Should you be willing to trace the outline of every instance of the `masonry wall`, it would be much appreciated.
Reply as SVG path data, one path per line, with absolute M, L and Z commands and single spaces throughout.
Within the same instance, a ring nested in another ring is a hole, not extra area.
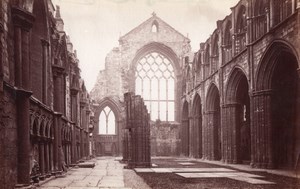
M 62 169 L 61 162 L 65 161 L 67 165 L 88 157 L 88 139 L 90 115 L 89 98 L 83 81 L 80 76 L 77 56 L 72 48 L 67 48 L 67 43 L 72 44 L 63 29 L 58 6 L 56 11 L 51 1 L 45 0 L 33 1 L 32 7 L 22 5 L 26 0 L 16 4 L 16 1 L 4 0 L 0 2 L 0 38 L 1 42 L 0 51 L 0 173 L 0 188 L 15 188 L 15 186 L 29 186 L 33 180 L 38 181 L 60 173 Z M 75 105 L 70 103 L 71 95 L 70 90 L 78 94 Z M 39 172 L 33 171 L 33 163 L 35 159 L 39 166 Z M 76 136 L 77 147 L 76 158 L 73 147 L 75 139 L 70 136 Z M 78 115 L 75 125 L 71 120 L 71 113 Z M 64 161 L 61 155 L 60 146 L 65 155 Z M 76 128 L 77 134 L 72 128 Z
M 175 124 L 159 122 L 151 122 L 150 127 L 151 127 L 151 131 L 150 135 L 151 139 L 151 155 L 154 156 L 176 156 L 180 155 L 181 151 L 181 141 L 179 135 L 180 135 L 179 128 L 180 130 L 180 126 L 179 124 Z
M 91 98 L 95 100 L 98 103 L 102 101 L 106 98 L 113 98 L 123 102 L 123 94 L 127 92 L 135 92 L 135 74 L 137 61 L 148 53 L 153 52 L 161 53 L 172 61 L 175 72 L 175 114 L 175 123 L 161 123 L 155 127 L 151 127 L 151 133 L 160 133 L 158 134 L 153 134 L 152 137 L 156 151 L 152 150 L 152 154 L 163 155 L 167 154 L 169 152 L 179 155 L 178 145 L 179 141 L 178 137 L 179 133 L 178 124 L 180 120 L 180 111 L 177 111 L 180 107 L 181 83 L 180 85 L 182 74 L 181 68 L 183 60 L 183 57 L 190 55 L 190 40 L 170 26 L 157 16 L 154 14 L 150 18 L 123 36 L 119 40 L 119 47 L 115 47 L 112 51 L 108 53 L 105 62 L 105 70 L 100 71 L 95 85 L 91 92 Z M 158 28 L 158 32 L 152 32 L 152 28 L 153 24 L 156 24 Z M 172 136 L 167 139 L 167 134 L 172 134 Z
M 206 42 L 201 44 L 200 49 L 189 66 L 187 62 L 184 70 L 183 91 L 182 105 L 187 102 L 189 113 L 188 118 L 190 124 L 182 124 L 182 141 L 190 141 L 183 144 L 183 148 L 191 149 L 186 155 L 211 160 L 220 160 L 226 163 L 240 163 L 249 164 L 254 167 L 267 168 L 281 168 L 273 154 L 277 153 L 274 146 L 275 140 L 280 140 L 280 134 L 274 135 L 276 128 L 272 115 L 274 114 L 274 101 L 270 104 L 271 99 L 276 95 L 282 95 L 284 91 L 277 91 L 273 89 L 274 85 L 273 80 L 277 77 L 271 74 L 276 68 L 274 63 L 280 64 L 273 58 L 287 52 L 289 57 L 299 57 L 299 1 L 259 1 L 241 0 L 233 7 L 230 15 L 217 22 L 217 28 Z M 292 168 L 299 153 L 298 147 L 293 148 L 290 141 L 286 141 L 291 157 L 286 162 L 285 166 Z M 243 145 L 240 140 L 248 141 L 250 153 L 246 159 L 241 149 Z M 299 120 L 294 116 L 292 124 L 295 133 L 299 133 Z M 290 138 L 296 146 L 299 146 L 299 136 L 289 133 Z M 196 113 L 195 106 L 198 106 L 197 95 L 201 100 L 201 113 Z M 264 7 L 265 12 L 257 13 L 257 6 Z M 294 79 L 298 80 L 296 70 L 291 70 L 289 74 L 294 74 Z M 295 112 L 299 111 L 299 104 L 294 100 Z M 295 58 L 293 63 L 299 67 L 299 59 Z M 201 118 L 201 123 L 195 121 L 197 116 Z M 192 137 L 195 132 L 199 133 L 199 137 Z M 286 128 L 281 131 L 286 133 L 290 128 Z M 295 91 L 298 100 L 300 94 Z M 247 23 L 240 20 L 247 18 Z M 202 146 L 199 152 L 198 145 Z M 243 133 L 248 136 L 243 138 Z M 285 62 L 287 68 L 289 63 Z M 281 5 L 283 3 L 290 6 Z M 279 157 L 284 156 L 280 153 Z M 217 115 L 218 108 L 220 111 Z

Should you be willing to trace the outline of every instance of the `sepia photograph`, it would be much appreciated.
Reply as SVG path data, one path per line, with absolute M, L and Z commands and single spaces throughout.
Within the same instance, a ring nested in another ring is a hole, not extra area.
M 0 189 L 300 189 L 300 0 L 0 0 Z

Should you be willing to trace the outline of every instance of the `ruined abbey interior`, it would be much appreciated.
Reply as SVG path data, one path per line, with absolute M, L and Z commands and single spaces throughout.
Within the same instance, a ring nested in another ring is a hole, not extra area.
M 124 94 L 129 92 L 141 96 L 147 110 L 141 113 L 144 118 L 149 114 L 149 136 L 138 141 L 149 140 L 149 148 L 142 145 L 137 148 L 152 157 L 184 157 L 214 162 L 218 161 L 224 165 L 247 165 L 252 168 L 293 171 L 300 168 L 300 87 L 299 75 L 300 55 L 300 0 L 240 0 L 231 9 L 231 13 L 216 22 L 216 27 L 207 40 L 199 43 L 199 48 L 192 50 L 189 39 L 167 23 L 155 12 L 145 21 L 115 41 L 120 44 L 108 52 L 105 61 L 105 70 L 100 70 L 94 88 L 89 92 L 80 73 L 79 60 L 70 38 L 64 30 L 64 23 L 59 7 L 55 7 L 50 0 L 1 0 L 0 5 L 0 101 L 0 189 L 29 186 L 37 176 L 40 181 L 61 173 L 65 166 L 72 167 L 83 161 L 96 157 L 119 156 L 129 153 L 132 148 L 125 145 L 125 138 L 131 130 L 127 128 L 126 114 L 128 110 Z M 38 174 L 34 174 L 34 160 L 39 164 Z

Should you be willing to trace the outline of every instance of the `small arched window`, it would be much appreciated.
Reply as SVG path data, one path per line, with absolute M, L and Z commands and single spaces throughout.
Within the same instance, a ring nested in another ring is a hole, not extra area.
M 267 32 L 267 12 L 269 8 L 268 7 L 268 3 L 265 1 L 260 0 L 256 0 L 254 10 L 254 16 L 253 23 L 254 21 L 253 28 L 253 39 L 255 40 L 262 36 L 263 35 Z
M 284 20 L 289 16 L 291 15 L 293 11 L 292 10 L 292 0 L 277 0 L 273 2 L 275 3 L 274 8 L 275 9 L 274 13 L 275 17 L 275 24 L 278 24 Z
M 223 48 L 224 56 L 224 63 L 225 63 L 231 60 L 232 58 L 232 36 L 231 31 L 232 25 L 231 21 L 228 21 L 225 28 L 224 35 L 224 44 Z
M 156 33 L 158 32 L 158 25 L 157 21 L 154 21 L 152 24 L 151 32 Z
M 115 135 L 116 133 L 116 131 L 115 126 L 116 128 L 115 117 L 114 112 L 112 111 L 110 107 L 106 106 L 101 112 L 99 118 L 99 134 L 102 135 Z
M 239 53 L 246 48 L 246 41 L 247 23 L 246 14 L 246 10 L 245 6 L 241 6 L 237 15 L 237 29 L 236 33 L 235 48 L 235 53 L 237 54 Z

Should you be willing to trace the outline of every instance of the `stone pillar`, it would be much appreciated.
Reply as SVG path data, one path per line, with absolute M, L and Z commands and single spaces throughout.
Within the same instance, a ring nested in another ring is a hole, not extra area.
M 48 66 L 49 54 L 49 42 L 46 40 L 42 39 L 41 42 L 42 42 L 43 54 L 42 72 L 42 80 L 43 78 L 42 87 L 42 100 L 44 104 L 48 105 L 48 101 L 47 103 L 48 97 Z
M 45 171 L 45 156 L 44 149 L 44 145 L 43 141 L 39 141 L 39 168 L 41 175 L 41 177 L 39 177 L 43 180 L 44 179 Z
M 61 140 L 61 118 L 62 114 L 58 113 L 55 113 L 54 116 L 54 132 L 53 149 L 53 155 L 54 171 L 56 172 L 61 170 L 62 166 L 60 156 L 59 146 L 61 146 L 62 145 Z
M 54 134 L 55 132 L 53 147 L 54 158 L 54 163 L 55 171 L 60 171 L 62 170 L 62 166 L 60 157 L 60 153 L 59 146 L 62 146 L 61 139 L 61 130 L 62 120 L 61 120 L 63 109 L 62 111 L 63 97 L 62 88 L 63 83 L 62 81 L 65 69 L 56 65 L 52 65 L 53 78 L 54 88 L 54 109 L 55 113 L 54 122 Z
M 50 160 L 49 155 L 49 145 L 48 140 L 45 144 L 45 148 L 44 146 L 45 150 L 44 148 L 45 154 L 45 172 L 48 176 L 49 173 L 49 170 L 50 166 L 49 165 L 50 161 L 48 160 Z
M 30 104 L 29 99 L 31 95 L 30 88 L 30 58 L 29 54 L 30 50 L 30 31 L 32 27 L 34 20 L 34 16 L 28 12 L 24 10 L 20 9 L 16 7 L 12 7 L 11 11 L 14 28 L 14 49 L 15 71 L 15 85 L 18 89 L 17 90 L 17 98 L 16 102 L 17 110 L 18 144 L 18 161 L 17 166 L 18 174 L 18 178 L 17 180 L 18 184 L 30 184 L 30 158 L 29 154 L 30 150 L 30 121 L 29 108 Z
M 223 108 L 223 112 L 224 120 L 222 127 L 223 133 L 223 140 L 224 156 L 223 158 L 225 162 L 230 163 L 240 163 L 239 150 L 240 146 L 239 145 L 239 140 L 240 136 L 238 126 L 239 128 L 238 121 L 238 115 L 237 110 L 239 105 L 236 103 L 230 103 L 232 104 L 227 104 L 222 107 Z
M 189 127 L 189 131 L 188 133 L 189 137 L 188 135 L 189 143 L 188 141 L 189 146 L 189 148 L 188 146 L 189 151 L 188 155 L 194 157 L 194 131 L 195 133 L 194 129 L 193 118 L 192 116 L 189 116 L 189 125 L 188 123 Z
M 260 168 L 273 168 L 274 166 L 273 147 L 271 117 L 271 93 L 270 89 L 265 91 L 255 92 L 253 95 L 253 118 L 251 124 L 253 132 L 251 132 L 253 135 L 251 142 L 253 146 L 254 154 L 252 162 L 252 166 Z
M 49 170 L 51 174 L 54 170 L 54 163 L 53 158 L 54 154 L 53 149 L 53 143 L 51 140 L 49 148 L 49 152 L 50 156 L 48 157 L 50 157 L 50 161 L 49 166 L 50 164 L 50 169 Z
M 81 160 L 84 156 L 84 132 L 82 128 L 80 130 L 80 158 Z

